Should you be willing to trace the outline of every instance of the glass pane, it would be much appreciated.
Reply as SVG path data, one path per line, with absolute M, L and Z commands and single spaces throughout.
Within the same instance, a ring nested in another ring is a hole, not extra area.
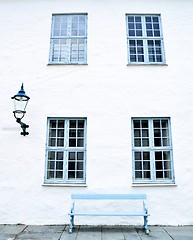
M 84 145 L 84 139 L 78 139 L 77 142 L 77 147 L 83 147 Z
M 56 130 L 54 129 L 50 129 L 49 133 L 49 137 L 56 137 Z
M 135 170 L 142 170 L 142 162 L 140 161 L 136 161 L 135 164 Z
M 84 128 L 84 120 L 78 120 L 78 128 Z
M 54 171 L 47 171 L 47 177 L 48 179 L 53 178 L 54 178 Z
M 151 17 L 145 17 L 146 21 L 147 22 L 151 22 Z
M 48 160 L 55 160 L 55 152 L 53 151 L 48 151 Z
M 74 179 L 75 177 L 75 171 L 69 171 L 68 174 L 68 179 Z
M 129 23 L 128 26 L 129 29 L 134 29 L 134 23 Z
M 57 141 L 57 147 L 63 147 L 64 145 L 64 139 L 62 138 L 58 138 Z
M 47 168 L 47 169 L 51 170 L 50 169 L 54 170 L 55 168 L 55 161 L 48 161 Z
M 135 178 L 137 179 L 141 179 L 142 177 L 142 171 L 135 171 Z
M 142 141 L 142 146 L 145 147 L 149 146 L 149 139 L 147 138 L 143 138 Z
M 164 169 L 166 170 L 170 170 L 171 168 L 171 162 L 169 161 L 164 161 Z
M 62 129 L 58 129 L 57 132 L 57 137 L 64 137 L 64 130 Z
M 133 16 L 129 16 L 128 18 L 128 22 L 134 22 L 134 17 Z
M 157 161 L 155 162 L 156 166 L 156 170 L 162 170 L 163 168 L 163 162 L 161 161 Z
M 163 138 L 163 146 L 170 146 L 169 139 L 167 138 Z
M 136 32 L 136 36 L 142 36 L 142 31 L 141 30 L 137 30 Z
M 134 123 L 134 128 L 140 128 L 140 120 L 135 120 L 133 121 Z
M 161 133 L 160 129 L 154 129 L 154 137 L 161 137 Z
M 84 153 L 82 152 L 77 152 L 77 160 L 84 160 Z
M 144 56 L 142 55 L 138 55 L 138 62 L 144 62 Z
M 48 145 L 51 146 L 55 146 L 56 144 L 56 138 L 49 138 L 49 142 Z
M 163 120 L 161 121 L 162 127 L 163 128 L 168 128 L 168 120 Z
M 66 121 L 62 120 L 58 120 L 58 128 L 64 128 L 64 122 Z
M 83 170 L 83 162 L 78 162 L 77 165 L 77 170 Z
M 70 120 L 70 128 L 76 128 L 76 120 Z
M 162 137 L 168 137 L 169 135 L 169 130 L 167 129 L 162 129 Z
M 155 160 L 162 160 L 162 152 L 161 151 L 159 152 L 155 152 Z
M 153 127 L 156 128 L 160 128 L 160 120 L 154 120 L 153 123 Z
M 69 133 L 69 137 L 76 137 L 76 130 L 71 130 L 70 128 Z
M 56 178 L 58 178 L 62 179 L 63 177 L 63 171 L 56 171 Z
M 161 138 L 154 138 L 154 145 L 155 147 L 159 147 L 162 146 L 161 143 Z
M 68 170 L 75 170 L 75 162 L 69 162 L 68 165 Z
M 148 130 L 142 130 L 142 136 L 145 137 L 149 137 Z
M 130 55 L 130 62 L 136 62 L 137 60 L 136 56 L 134 55 Z
M 63 160 L 63 152 L 57 152 L 57 155 L 56 160 Z
M 155 23 L 159 22 L 158 17 L 154 16 L 153 19 L 154 24 Z
M 131 47 L 135 47 L 136 46 L 135 41 L 136 40 L 129 40 L 129 46 Z
M 148 120 L 142 120 L 142 128 L 148 128 Z
M 83 171 L 77 171 L 77 178 L 82 179 L 83 177 Z
M 84 137 L 84 130 L 78 130 L 78 137 Z
M 141 152 L 135 152 L 135 160 L 141 160 Z
M 50 126 L 48 127 L 52 128 L 56 128 L 56 120 L 50 120 Z
M 134 146 L 137 147 L 141 147 L 141 139 L 134 139 Z
M 163 154 L 163 159 L 166 160 L 170 160 L 170 152 L 168 151 L 164 151 Z
M 76 147 L 76 139 L 69 139 L 69 147 Z
M 170 179 L 172 179 L 172 176 L 171 171 L 164 171 L 164 174 L 165 178 Z
M 135 17 L 135 22 L 141 22 L 141 17 L 139 16 L 137 17 Z
M 159 179 L 159 178 L 163 179 L 163 171 L 156 171 L 156 178 Z
M 69 160 L 75 160 L 76 159 L 75 154 L 75 152 L 69 152 L 68 157 Z
M 150 170 L 150 161 L 144 161 L 143 164 L 143 169 L 146 170 Z
M 134 137 L 141 137 L 140 130 L 134 130 Z
M 150 152 L 143 152 L 143 160 L 150 160 Z
M 56 170 L 63 170 L 63 161 L 57 161 L 56 164 Z
M 135 36 L 135 30 L 129 30 L 129 36 Z
M 151 178 L 150 171 L 144 171 L 144 179 L 150 179 Z

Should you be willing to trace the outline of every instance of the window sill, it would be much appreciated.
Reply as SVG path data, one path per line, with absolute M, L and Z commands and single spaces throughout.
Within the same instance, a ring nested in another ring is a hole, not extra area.
M 150 184 L 145 183 L 143 184 L 134 183 L 133 182 L 132 187 L 175 187 L 178 185 L 173 183 L 166 184 L 168 183 L 163 184 L 159 183 L 161 184 L 155 184 L 157 183 L 153 184 L 152 183 Z
M 146 63 L 142 64 L 139 64 L 135 63 L 137 64 L 134 63 L 132 64 L 127 64 L 127 66 L 168 66 L 168 64 L 163 64 L 165 63 L 161 64 L 163 63 L 158 64 L 154 63 L 148 63 L 144 64 Z
M 62 65 L 62 66 L 66 65 L 70 66 L 68 65 L 74 65 L 72 66 L 76 65 L 74 66 L 81 65 L 89 65 L 86 63 L 48 63 L 47 66 L 58 66 Z
M 85 184 L 81 184 L 83 183 L 79 184 L 78 183 L 72 184 L 66 184 L 54 183 L 56 184 L 52 183 L 43 183 L 42 186 L 45 187 L 87 187 L 87 185 Z

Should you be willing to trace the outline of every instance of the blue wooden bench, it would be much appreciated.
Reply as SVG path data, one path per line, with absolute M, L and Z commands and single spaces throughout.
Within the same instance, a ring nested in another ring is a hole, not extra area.
M 149 234 L 148 223 L 148 215 L 149 217 L 147 206 L 146 208 L 145 202 L 146 198 L 147 198 L 145 194 L 72 194 L 71 197 L 72 201 L 72 205 L 71 210 L 69 214 L 70 216 L 70 222 L 69 233 L 72 233 L 74 226 L 74 217 L 77 216 L 142 216 L 144 219 L 144 227 L 146 234 Z M 142 205 L 142 210 L 137 211 L 129 212 L 126 210 L 123 212 L 102 212 L 104 211 L 98 212 L 83 212 L 75 211 L 75 201 L 77 200 L 138 200 L 142 202 L 143 206 Z

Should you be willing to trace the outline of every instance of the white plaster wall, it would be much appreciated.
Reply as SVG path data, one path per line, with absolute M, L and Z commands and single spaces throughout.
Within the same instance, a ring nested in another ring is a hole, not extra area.
M 0 44 L 0 75 L 1 83 L 0 94 L 1 98 L 0 105 L 0 172 L 0 223 L 51 224 L 59 224 L 68 223 L 68 214 L 70 207 L 70 194 L 77 192 L 88 193 L 92 192 L 127 193 L 146 193 L 148 197 L 148 204 L 151 215 L 149 224 L 193 224 L 193 193 L 192 189 L 193 173 L 192 155 L 193 137 L 192 120 L 193 116 L 192 97 L 193 82 L 193 49 L 191 48 L 193 36 L 192 24 L 193 20 L 192 10 L 193 4 L 192 0 L 118 0 L 87 0 L 83 1 L 73 0 L 43 0 L 23 1 L 0 0 L 0 27 L 1 31 Z M 167 187 L 132 187 L 131 123 L 131 117 L 171 117 L 174 162 L 176 181 L 177 186 Z M 46 129 L 47 117 L 87 117 L 87 187 L 51 187 L 43 186 L 45 155 Z M 88 65 L 80 66 L 48 66 L 49 42 L 52 13 L 71 13 L 74 12 L 88 12 Z M 167 66 L 127 66 L 126 24 L 125 13 L 161 13 L 162 20 Z M 27 95 L 31 96 L 24 122 L 28 123 L 30 135 L 25 137 L 20 136 L 20 128 L 13 118 L 11 97 L 18 91 L 23 81 Z M 98 224 L 102 223 L 115 224 L 142 224 L 141 219 L 98 218 L 85 219 L 81 218 L 77 223 Z

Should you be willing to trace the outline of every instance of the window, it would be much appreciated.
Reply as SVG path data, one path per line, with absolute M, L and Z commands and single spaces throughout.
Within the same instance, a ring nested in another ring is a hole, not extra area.
M 128 57 L 128 63 L 131 64 L 165 64 L 164 48 L 163 43 L 163 38 L 161 26 L 161 15 L 126 15 L 127 35 Z
M 133 140 L 132 144 L 133 156 L 133 183 L 174 183 L 174 172 L 173 167 L 172 148 L 171 135 L 170 122 L 170 118 L 132 118 L 132 136 Z
M 81 119 L 73 118 L 48 118 L 48 130 L 46 148 L 46 162 L 45 183 L 85 183 L 85 174 L 86 152 L 86 119 L 80 118 Z
M 54 14 L 52 17 L 52 27 L 51 31 L 50 50 L 50 56 L 49 63 L 62 64 L 85 64 L 87 61 L 87 57 L 86 53 L 87 49 L 87 14 Z

